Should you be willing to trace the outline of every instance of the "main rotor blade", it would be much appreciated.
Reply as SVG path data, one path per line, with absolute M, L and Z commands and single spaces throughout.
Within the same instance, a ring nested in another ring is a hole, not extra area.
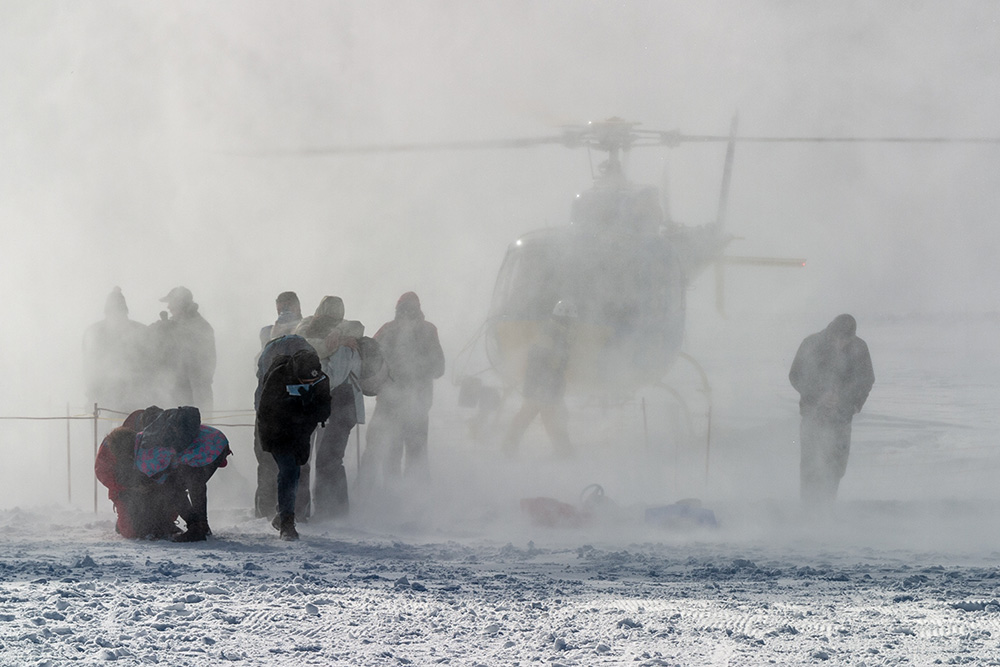
M 275 156 L 314 156 L 360 154 L 381 154 L 415 152 L 467 151 L 497 149 L 513 149 L 556 144 L 571 148 L 583 147 L 604 151 L 609 150 L 607 138 L 586 127 L 564 128 L 563 134 L 528 138 L 388 144 L 365 144 L 332 146 L 312 148 L 253 151 L 244 154 Z M 677 131 L 632 130 L 610 144 L 625 151 L 642 147 L 676 147 L 684 143 L 717 143 L 733 141 L 739 143 L 882 143 L 940 144 L 1000 144 L 1000 137 L 903 137 L 899 136 L 869 137 L 806 137 L 699 135 L 683 134 Z
M 926 144 L 941 143 L 989 144 L 1000 144 L 1000 137 L 898 137 L 792 137 L 743 136 L 738 136 L 733 139 L 737 142 L 758 143 L 922 143 Z M 662 133 L 663 143 L 704 142 L 728 142 L 731 138 L 726 135 L 689 135 L 670 133 Z
M 277 154 L 313 156 L 344 154 L 422 152 L 464 150 L 480 150 L 498 148 L 520 148 L 548 144 L 559 144 L 566 143 L 565 135 L 554 136 L 496 140 L 385 144 L 372 144 L 329 146 L 328 147 L 267 151 L 268 156 Z

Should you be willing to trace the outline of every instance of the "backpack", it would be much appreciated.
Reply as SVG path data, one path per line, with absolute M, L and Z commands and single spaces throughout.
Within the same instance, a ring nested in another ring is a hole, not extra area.
M 280 354 L 274 357 L 262 381 L 263 390 L 262 397 L 280 395 L 284 407 L 300 414 L 310 413 L 318 402 L 330 400 L 320 396 L 320 387 L 328 383 L 327 377 L 321 373 L 318 357 L 311 347 L 307 350 L 297 351 L 294 355 Z M 316 380 L 311 383 L 300 382 L 294 369 L 295 360 L 300 354 L 311 358 L 315 367 Z M 275 385 L 280 385 L 283 389 L 279 391 Z
M 304 337 L 293 334 L 287 334 L 271 340 L 263 348 L 258 358 L 257 365 L 257 374 L 258 384 L 255 392 L 254 401 L 255 409 L 259 408 L 260 400 L 264 385 L 265 378 L 278 359 L 286 356 L 289 362 L 294 354 L 301 350 L 312 350 L 313 348 Z
M 376 396 L 385 382 L 389 377 L 389 367 L 383 356 L 378 342 L 373 338 L 366 336 L 358 337 L 358 343 L 362 364 L 360 377 L 358 379 L 362 393 L 366 396 Z
M 319 424 L 325 424 L 331 413 L 331 395 L 328 376 L 320 372 L 312 382 L 301 382 L 296 364 L 300 357 L 310 357 L 314 368 L 318 370 L 319 362 L 315 350 L 311 349 L 291 355 L 279 355 L 275 357 L 263 379 L 263 387 L 257 411 L 256 430 L 262 450 L 266 452 L 285 452 L 294 454 L 298 466 L 308 462 L 310 450 L 310 436 Z

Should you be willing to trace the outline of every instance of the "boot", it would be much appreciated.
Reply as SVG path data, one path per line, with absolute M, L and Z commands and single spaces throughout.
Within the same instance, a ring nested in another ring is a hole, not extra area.
M 206 519 L 196 518 L 187 523 L 186 531 L 172 538 L 174 542 L 187 542 L 206 541 L 211 532 L 208 523 Z
M 300 539 L 295 527 L 295 513 L 285 514 L 280 515 L 280 525 L 279 530 L 281 539 L 285 541 L 295 541 Z

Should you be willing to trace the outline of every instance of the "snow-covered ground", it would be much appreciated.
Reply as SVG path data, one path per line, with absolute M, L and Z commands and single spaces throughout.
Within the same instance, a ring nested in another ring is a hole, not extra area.
M 872 348 L 878 383 L 856 425 L 851 461 L 838 506 L 826 516 L 804 516 L 796 505 L 796 401 L 784 377 L 799 338 L 826 323 L 748 323 L 731 332 L 693 321 L 688 336 L 713 382 L 713 434 L 706 464 L 698 393 L 688 393 L 692 432 L 678 444 L 669 437 L 681 428 L 657 425 L 671 410 L 648 397 L 646 430 L 641 429 L 640 402 L 618 407 L 575 406 L 578 459 L 568 464 L 552 459 L 542 432 L 531 432 L 518 461 L 503 460 L 490 437 L 483 443 L 467 437 L 466 416 L 440 391 L 433 432 L 435 485 L 429 493 L 357 494 L 349 521 L 300 525 L 301 542 L 286 543 L 248 511 L 252 460 L 243 429 L 230 429 L 237 455 L 209 486 L 213 539 L 200 545 L 128 541 L 115 536 L 110 505 L 102 498 L 96 515 L 88 504 L 89 488 L 77 481 L 74 503 L 9 503 L 0 516 L 0 665 L 51 665 L 116 661 L 126 664 L 216 665 L 221 663 L 351 665 L 520 665 L 1000 664 L 1000 496 L 997 492 L 996 400 L 1000 386 L 992 318 L 868 322 L 861 318 L 859 332 Z M 548 497 L 582 508 L 580 492 L 590 483 L 600 483 L 611 502 L 599 506 L 582 525 L 545 527 L 520 509 L 523 498 Z M 668 527 L 644 521 L 645 509 L 696 495 L 718 518 L 719 527 Z M 7 483 L 31 474 L 5 453 Z
M 995 548 L 956 553 L 949 548 L 950 531 L 940 530 L 938 547 L 916 548 L 885 544 L 838 543 L 854 522 L 879 531 L 938 530 L 957 517 L 968 529 L 1000 508 L 957 504 L 936 509 L 915 504 L 851 504 L 830 521 L 831 531 L 784 516 L 793 528 L 772 526 L 752 537 L 723 532 L 679 538 L 647 531 L 639 541 L 595 538 L 584 530 L 515 530 L 507 543 L 492 535 L 363 532 L 347 525 L 306 525 L 300 543 L 281 543 L 265 522 L 227 511 L 213 516 L 216 538 L 202 545 L 130 542 L 115 538 L 111 520 L 63 510 L 15 510 L 3 512 L 0 600 L 0 661 L 5 665 L 39 665 L 116 660 L 131 664 L 215 665 L 225 661 L 265 664 L 425 665 L 567 664 L 714 665 L 799 664 L 826 661 L 836 664 L 998 664 L 1000 660 L 1000 587 Z M 977 525 L 995 545 L 996 518 Z M 935 523 L 913 526 L 922 513 L 934 515 Z M 720 512 L 725 523 L 742 515 L 735 510 Z

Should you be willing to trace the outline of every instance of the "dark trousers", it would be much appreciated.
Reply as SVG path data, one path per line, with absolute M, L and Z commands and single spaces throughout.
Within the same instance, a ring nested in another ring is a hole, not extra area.
M 160 485 L 150 480 L 146 484 L 123 490 L 115 501 L 115 509 L 119 516 L 116 529 L 127 537 L 160 539 L 172 536 L 176 531 L 175 521 L 183 509 L 186 518 L 190 511 L 190 504 L 180 492 L 168 484 Z
M 809 506 L 819 506 L 828 505 L 836 499 L 840 481 L 845 473 L 849 456 L 851 433 L 851 419 L 828 419 L 812 414 L 802 415 L 800 430 L 800 495 L 803 503 Z
M 254 504 L 256 518 L 270 518 L 274 516 L 279 502 L 277 481 L 279 470 L 274 458 L 270 453 L 263 451 L 256 427 L 254 437 L 254 451 L 257 462 L 257 483 Z M 300 468 L 294 511 L 300 521 L 308 516 L 311 502 L 310 488 L 310 465 L 307 463 Z
M 171 475 L 171 480 L 167 482 L 177 490 L 178 506 L 178 513 L 189 527 L 195 522 L 202 521 L 207 521 L 207 483 L 219 467 L 219 462 L 217 461 L 202 467 L 178 466 Z
M 315 459 L 315 488 L 313 498 L 313 513 L 317 518 L 333 518 L 346 515 L 349 509 L 347 477 L 343 462 L 351 431 L 357 423 L 357 415 L 352 387 L 347 382 L 332 390 L 331 414 L 324 428 L 320 430 Z
M 296 514 L 297 494 L 300 478 L 300 468 L 293 453 L 288 452 L 272 453 L 271 455 L 277 471 L 277 511 L 279 515 Z

